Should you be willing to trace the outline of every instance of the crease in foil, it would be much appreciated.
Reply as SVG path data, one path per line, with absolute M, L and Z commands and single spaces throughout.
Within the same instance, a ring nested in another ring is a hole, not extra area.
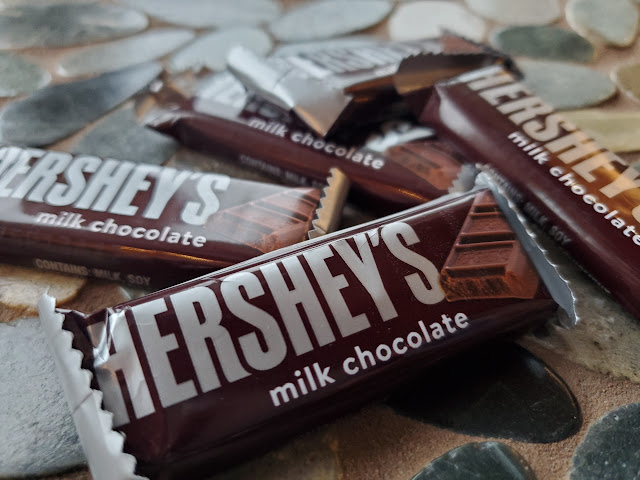
M 543 245 L 539 236 L 532 228 L 530 223 L 523 215 L 518 208 L 510 199 L 508 195 L 500 183 L 490 171 L 485 169 L 477 176 L 476 187 L 490 188 L 502 212 L 524 248 L 550 294 L 566 315 L 559 315 L 560 326 L 571 328 L 581 321 L 576 309 L 577 298 L 571 289 L 569 280 L 563 277 L 559 270 L 559 266 L 551 259 L 547 249 Z
M 227 67 L 249 90 L 253 90 L 267 100 L 284 109 L 293 111 L 308 127 L 321 136 L 326 136 L 339 118 L 352 101 L 352 97 L 346 94 L 326 81 L 300 75 L 294 68 L 279 69 L 273 64 L 255 54 L 246 48 L 238 46 L 233 48 L 230 52 L 227 59 Z
M 92 389 L 90 385 L 93 374 L 81 367 L 82 354 L 72 346 L 73 334 L 63 329 L 64 315 L 55 310 L 55 299 L 45 293 L 38 301 L 40 320 L 46 334 L 66 397 L 71 409 L 73 418 L 94 480 L 149 480 L 146 478 L 135 474 L 136 458 L 123 452 L 124 436 L 120 433 L 113 430 L 113 414 L 102 409 L 102 392 Z

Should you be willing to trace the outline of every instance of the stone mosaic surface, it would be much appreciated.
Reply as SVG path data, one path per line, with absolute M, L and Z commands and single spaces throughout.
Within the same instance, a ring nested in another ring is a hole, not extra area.
M 202 49 L 180 68 L 172 67 L 171 47 L 195 35 L 202 40 L 210 30 L 219 35 L 231 29 L 243 29 L 242 41 L 250 41 L 249 31 L 270 35 L 276 52 L 365 44 L 388 38 L 416 38 L 446 26 L 474 39 L 485 39 L 490 28 L 494 44 L 516 56 L 525 71 L 530 58 L 581 63 L 584 70 L 551 71 L 536 67 L 541 77 L 537 88 L 555 92 L 555 104 L 571 109 L 601 101 L 592 112 L 567 112 L 574 123 L 582 123 L 599 141 L 621 151 L 628 162 L 640 160 L 637 151 L 637 68 L 640 46 L 636 33 L 640 0 L 464 0 L 395 2 L 376 0 L 307 1 L 285 0 L 111 0 L 107 1 L 67 0 L 65 7 L 52 0 L 0 0 L 0 61 L 20 59 L 37 66 L 0 67 L 0 89 L 10 90 L 11 80 L 23 90 L 6 94 L 24 97 L 0 99 L 0 140 L 72 151 L 92 151 L 100 154 L 260 179 L 261 175 L 185 149 L 140 127 L 136 114 L 147 95 L 144 88 L 162 73 L 177 85 L 188 86 L 223 66 L 225 42 L 209 45 L 210 53 Z M 526 349 L 512 346 L 455 362 L 418 377 L 413 385 L 395 393 L 386 405 L 380 401 L 215 477 L 221 480 L 268 479 L 415 479 L 637 480 L 640 383 L 640 326 L 578 269 L 570 274 L 585 320 L 571 331 L 552 324 L 519 341 Z M 0 324 L 0 476 L 47 474 L 82 465 L 83 459 L 64 404 L 57 389 L 33 318 L 35 297 L 47 286 L 68 300 L 68 307 L 90 312 L 128 299 L 121 286 L 31 272 L 24 274 L 5 266 L 0 267 L 0 323 L 21 320 L 17 325 Z M 344 226 L 375 218 L 372 213 L 348 204 Z M 65 475 L 53 474 L 55 479 L 91 480 L 89 472 L 83 470 Z M 160 32 L 176 32 L 173 41 L 149 41 Z M 108 113 L 133 96 L 136 104 Z M 160 64 L 140 64 L 149 58 L 164 58 Z M 618 93 L 601 78 L 610 76 L 618 88 Z M 75 82 L 62 74 L 93 78 Z M 29 355 L 32 364 L 17 362 Z M 347 33 L 367 29 L 357 37 Z M 531 67 L 528 82 L 537 76 Z

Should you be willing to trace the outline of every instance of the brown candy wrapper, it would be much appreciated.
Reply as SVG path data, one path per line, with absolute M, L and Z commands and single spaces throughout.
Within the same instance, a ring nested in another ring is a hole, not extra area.
M 566 292 L 566 287 L 526 233 L 489 190 L 483 189 L 466 194 L 446 197 L 387 218 L 286 248 L 143 298 L 89 315 L 56 309 L 54 299 L 44 296 L 38 307 L 64 378 L 63 382 L 95 480 L 203 478 L 234 463 L 272 447 L 289 436 L 323 422 L 380 395 L 407 378 L 417 369 L 473 346 L 518 332 L 549 319 L 557 307 L 549 292 Z
M 171 101 L 146 113 L 146 124 L 166 134 L 170 134 L 189 147 L 262 171 L 287 183 L 315 186 L 324 181 L 331 167 L 338 167 L 350 179 L 354 200 L 387 213 L 419 204 L 441 196 L 451 191 L 468 190 L 473 184 L 476 171 L 468 167 L 455 150 L 433 138 L 431 130 L 404 120 L 389 122 L 364 134 L 350 130 L 350 138 L 344 141 L 339 138 L 325 139 L 314 134 L 292 114 L 255 95 L 247 95 L 239 82 L 229 73 L 215 76 L 201 91 L 201 95 L 190 100 Z M 161 91 L 159 98 L 167 97 Z
M 564 249 L 632 314 L 640 318 L 640 171 L 599 145 L 531 92 L 510 72 L 500 67 L 488 67 L 437 84 L 429 91 L 411 97 L 420 120 L 437 131 L 439 137 L 453 145 L 469 158 L 494 170 L 517 205 Z M 398 82 L 402 83 L 404 74 L 410 79 L 417 64 L 433 61 L 429 56 L 411 59 L 400 67 Z
M 336 227 L 349 184 L 339 171 L 334 171 L 329 184 L 323 191 L 316 188 L 290 188 L 235 179 L 219 174 L 186 171 L 165 167 L 31 148 L 4 146 L 0 149 L 0 260 L 62 273 L 113 280 L 144 287 L 167 286 L 307 239 L 312 229 L 312 236 L 325 233 Z

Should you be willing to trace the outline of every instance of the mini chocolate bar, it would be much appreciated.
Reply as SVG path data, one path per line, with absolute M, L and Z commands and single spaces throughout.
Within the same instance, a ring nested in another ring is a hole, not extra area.
M 414 107 L 421 121 L 436 130 L 439 138 L 453 145 L 468 158 L 490 167 L 504 184 L 518 206 L 577 261 L 587 272 L 631 313 L 640 319 L 640 177 L 640 171 L 601 146 L 530 91 L 509 72 L 500 67 L 494 66 L 477 70 L 437 84 L 423 95 L 413 94 Z M 409 65 L 419 63 L 421 59 L 417 57 L 409 61 Z M 404 72 L 401 65 L 399 76 Z
M 458 195 L 451 195 L 394 215 L 282 249 L 171 288 L 89 315 L 55 308 L 55 300 L 44 295 L 39 304 L 41 318 L 54 349 L 77 426 L 95 480 L 202 478 L 272 447 L 291 436 L 376 398 L 410 377 L 411 373 L 440 359 L 504 335 L 511 335 L 551 318 L 558 306 L 535 270 L 516 269 L 525 284 L 536 288 L 524 298 L 520 291 L 491 290 L 491 283 L 484 285 L 482 295 L 447 300 L 440 275 L 466 231 L 482 239 L 482 225 L 492 229 L 492 222 L 468 224 L 469 216 L 488 205 L 496 208 L 487 189 Z M 536 247 L 528 235 L 518 238 L 504 221 L 497 220 L 503 232 L 508 232 L 514 243 L 525 242 L 529 247 L 512 251 L 518 262 L 527 262 L 524 252 Z
M 228 68 L 248 89 L 257 93 L 285 110 L 291 110 L 316 134 L 323 137 L 343 127 L 350 128 L 353 124 L 376 123 L 398 115 L 398 111 L 406 108 L 393 87 L 393 75 L 403 58 L 422 53 L 447 54 L 463 54 L 476 57 L 484 64 L 501 63 L 511 65 L 510 59 L 499 52 L 451 33 L 446 33 L 438 38 L 399 42 L 390 41 L 372 45 L 350 48 L 337 48 L 291 55 L 262 58 L 242 46 L 231 50 L 228 57 Z
M 467 190 L 472 186 L 475 173 L 463 167 L 464 161 L 455 150 L 433 138 L 431 130 L 403 121 L 389 122 L 376 131 L 368 131 L 369 142 L 359 131 L 352 143 L 324 139 L 309 131 L 295 116 L 256 96 L 245 96 L 241 86 L 228 73 L 217 76 L 200 97 L 166 105 L 147 114 L 146 124 L 174 137 L 187 146 L 256 169 L 288 183 L 314 187 L 325 181 L 327 174 L 332 167 L 337 167 L 349 178 L 354 200 L 387 212 L 410 207 L 444 195 L 453 189 Z
M 320 205 L 321 191 L 315 188 L 292 188 L 235 179 L 221 174 L 183 171 L 172 168 L 31 148 L 3 146 L 0 151 L 0 260 L 65 273 L 119 281 L 140 286 L 166 286 L 305 240 L 313 228 L 324 233 L 334 227 L 346 195 L 343 175 L 336 171 L 332 186 L 325 188 L 322 209 Z

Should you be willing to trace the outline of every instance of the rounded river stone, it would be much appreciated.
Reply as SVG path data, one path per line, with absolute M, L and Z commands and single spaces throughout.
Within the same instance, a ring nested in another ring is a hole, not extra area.
M 478 350 L 435 366 L 390 396 L 387 403 L 398 413 L 420 421 L 465 434 L 488 437 L 507 438 L 524 442 L 545 443 L 560 441 L 574 435 L 579 429 L 582 422 L 579 405 L 564 381 L 542 361 L 523 348 L 513 344 L 494 345 L 490 350 Z M 434 392 L 446 392 L 445 395 L 434 395 Z
M 31 93 L 38 89 L 43 87 L 49 83 L 51 79 L 51 75 L 45 70 L 38 66 L 17 55 L 6 53 L 0 53 L 0 97 L 11 97 Z
M 640 102 L 640 63 L 633 63 L 620 66 L 616 70 L 612 72 L 611 77 L 613 81 L 617 84 L 622 91 L 633 99 Z
M 43 146 L 64 138 L 86 126 L 123 102 L 144 88 L 161 73 L 162 65 L 151 62 L 108 73 L 92 79 L 45 87 L 25 99 L 8 104 L 0 112 L 0 140 L 30 146 Z
M 640 466 L 640 403 L 623 406 L 608 413 L 595 423 L 591 425 L 585 437 L 574 453 L 573 460 L 573 467 L 570 474 L 571 480 L 634 480 L 639 478 Z
M 148 26 L 148 19 L 142 14 L 133 10 L 114 5 L 86 4 L 58 4 L 47 6 L 25 6 L 8 8 L 0 11 L 0 49 L 16 49 L 34 47 L 62 47 L 85 44 L 117 38 L 142 31 Z
M 312 40 L 326 38 L 343 35 L 370 27 L 382 21 L 390 12 L 392 8 L 392 3 L 385 0 L 327 0 L 318 0 L 295 7 L 270 24 L 271 33 L 279 40 L 285 42 Z
M 599 144 L 611 151 L 616 152 L 629 152 L 640 151 L 640 111 L 618 112 L 606 111 L 599 109 L 591 109 L 587 110 L 581 110 L 562 112 L 562 116 L 594 138 Z
M 202 36 L 171 56 L 168 67 L 172 73 L 178 73 L 191 69 L 199 72 L 204 66 L 214 71 L 223 70 L 226 66 L 227 53 L 235 46 L 242 46 L 247 48 L 259 55 L 264 56 L 272 49 L 273 45 L 270 36 L 260 29 L 251 27 L 237 27 L 212 32 Z
M 447 1 L 417 1 L 398 6 L 388 21 L 389 36 L 394 40 L 412 40 L 439 36 L 445 30 L 449 30 L 476 41 L 480 41 L 484 38 L 486 31 L 486 26 L 484 21 L 461 5 Z
M 517 62 L 524 75 L 523 83 L 537 95 L 557 109 L 577 109 L 599 104 L 615 95 L 616 91 L 615 85 L 610 81 L 608 77 L 596 71 L 586 67 L 567 63 L 535 60 L 522 60 Z
M 494 46 L 507 54 L 514 56 L 524 56 L 533 58 L 557 61 L 590 62 L 594 60 L 595 54 L 595 47 L 587 40 L 574 32 L 551 26 L 544 25 L 540 26 L 533 25 L 514 26 L 496 30 L 491 37 L 491 42 Z
M 508 25 L 541 25 L 553 23 L 561 17 L 562 11 L 558 0 L 466 0 L 466 4 L 474 11 L 480 15 L 501 24 Z
M 469 443 L 451 450 L 433 461 L 411 480 L 537 480 L 531 468 L 524 459 L 517 451 L 505 444 L 498 442 L 484 442 L 480 443 Z
M 85 464 L 85 458 L 77 436 L 73 420 L 54 366 L 54 361 L 48 347 L 46 338 L 37 318 L 21 319 L 11 324 L 0 324 L 0 420 L 0 477 L 16 477 L 52 474 Z
M 570 26 L 579 33 L 584 36 L 606 44 L 621 47 L 625 47 L 632 44 L 637 34 L 639 18 L 638 7 L 628 0 L 569 0 L 566 9 L 566 17 Z

